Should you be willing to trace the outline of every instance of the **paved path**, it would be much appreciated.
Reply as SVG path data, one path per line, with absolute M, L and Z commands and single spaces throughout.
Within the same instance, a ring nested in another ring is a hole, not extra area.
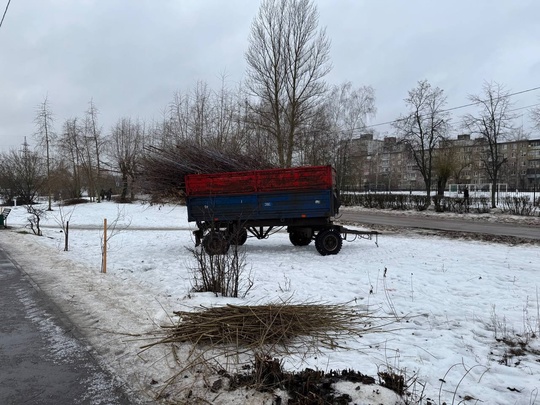
M 350 222 L 369 225 L 427 229 L 436 230 L 473 233 L 500 236 L 507 236 L 527 239 L 540 240 L 540 226 L 534 226 L 515 223 L 505 223 L 449 218 L 439 218 L 431 216 L 415 216 L 386 214 L 376 211 L 370 212 L 364 211 L 340 210 L 341 215 L 340 220 Z
M 122 405 L 132 403 L 122 391 L 116 381 L 99 366 L 87 345 L 74 337 L 74 329 L 43 293 L 33 287 L 31 281 L 9 258 L 0 248 L 0 404 L 5 405 L 25 404 L 30 405 L 88 404 L 97 405 Z

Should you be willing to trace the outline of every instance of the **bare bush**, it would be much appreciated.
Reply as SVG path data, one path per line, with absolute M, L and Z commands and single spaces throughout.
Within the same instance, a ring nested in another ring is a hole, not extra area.
M 41 219 L 45 217 L 46 213 L 44 209 L 40 208 L 30 204 L 26 206 L 27 212 L 31 215 L 27 218 L 29 223 L 28 225 L 34 234 L 38 236 L 42 236 L 42 232 L 40 227 L 40 223 Z
M 204 249 L 188 248 L 196 263 L 196 267 L 192 269 L 194 278 L 193 283 L 193 290 L 197 292 L 212 292 L 217 295 L 225 297 L 234 297 L 245 296 L 253 286 L 253 280 L 250 273 L 246 274 L 246 256 L 245 251 L 240 251 L 237 245 L 233 245 L 226 254 L 212 255 L 208 254 Z
M 503 212 L 514 215 L 529 216 L 536 215 L 537 211 L 538 211 L 530 197 L 525 195 L 526 196 L 516 196 L 504 197 L 502 200 L 502 206 L 501 208 Z

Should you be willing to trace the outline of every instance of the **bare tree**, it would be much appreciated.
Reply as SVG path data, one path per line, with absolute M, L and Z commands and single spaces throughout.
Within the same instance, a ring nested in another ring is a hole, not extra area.
M 174 95 L 173 100 L 170 104 L 161 129 L 162 135 L 162 145 L 172 145 L 179 144 L 189 138 L 189 129 L 190 107 L 188 95 L 177 91 Z
M 102 147 L 101 130 L 98 126 L 97 121 L 97 110 L 91 101 L 90 106 L 83 120 L 76 118 L 67 119 L 64 123 L 62 133 L 58 141 L 57 146 L 62 162 L 58 161 L 58 168 L 69 168 L 71 179 L 69 182 L 68 192 L 63 194 L 63 198 L 79 198 L 83 189 L 87 190 L 91 200 L 96 196 L 97 192 L 98 173 L 100 169 L 100 150 Z M 62 188 L 66 190 L 65 183 Z
M 487 175 L 491 182 L 491 204 L 492 208 L 496 208 L 496 200 L 497 184 L 502 166 L 506 163 L 507 160 L 499 147 L 500 143 L 507 139 L 514 130 L 513 123 L 515 116 L 511 111 L 511 104 L 509 96 L 509 92 L 505 90 L 503 86 L 494 82 L 485 82 L 483 86 L 483 95 L 469 95 L 471 102 L 479 106 L 480 110 L 477 115 L 467 114 L 463 119 L 463 124 L 471 134 L 477 134 L 485 146 L 484 152 L 480 157 Z
M 275 140 L 277 160 L 282 167 L 291 166 L 295 147 L 295 143 L 299 130 L 316 112 L 326 90 L 326 85 L 322 78 L 332 69 L 329 60 L 330 43 L 324 29 L 318 30 L 318 10 L 311 0 L 263 0 L 257 16 L 253 22 L 249 39 L 249 47 L 246 53 L 248 68 L 246 85 L 254 100 L 252 107 L 258 118 L 258 124 Z
M 408 97 L 404 100 L 409 111 L 407 115 L 401 117 L 393 124 L 402 140 L 410 152 L 417 170 L 422 176 L 426 190 L 426 203 L 429 207 L 433 175 L 433 167 L 435 151 L 439 144 L 447 136 L 449 129 L 449 114 L 443 110 L 447 100 L 442 89 L 432 87 L 426 79 L 418 82 L 417 87 L 409 91 Z
M 211 93 L 206 82 L 199 81 L 192 93 L 192 100 L 189 117 L 190 118 L 189 133 L 191 137 L 198 145 L 202 145 L 209 135 L 210 125 L 212 110 Z
M 325 102 L 320 108 L 316 116 L 302 131 L 299 144 L 300 148 L 300 163 L 314 165 L 331 164 L 336 168 L 338 188 L 342 189 L 344 185 L 353 183 L 353 163 L 351 159 L 351 148 L 352 140 L 355 134 L 365 132 L 367 118 L 376 114 L 374 89 L 369 86 L 364 86 L 354 89 L 349 81 L 338 86 L 333 86 L 326 96 Z
M 355 134 L 365 132 L 367 119 L 374 116 L 376 112 L 374 89 L 369 86 L 363 86 L 353 90 L 352 82 L 347 82 L 339 86 L 334 86 L 329 93 L 325 104 L 330 122 L 331 128 L 329 132 L 330 136 L 323 133 L 326 143 L 325 147 L 329 150 L 331 161 L 326 163 L 331 163 L 336 168 L 338 185 L 341 189 L 348 182 L 350 175 L 351 163 L 350 159 L 351 149 L 351 143 Z
M 144 139 L 145 133 L 144 124 L 138 121 L 134 122 L 129 118 L 121 118 L 112 129 L 110 139 L 108 150 L 109 157 L 115 166 L 114 169 L 120 173 L 122 180 L 122 184 L 121 201 L 127 201 L 129 191 L 132 200 L 134 196 L 133 184 L 137 176 L 137 172 L 144 146 Z
M 310 120 L 309 125 L 304 126 L 298 136 L 298 151 L 297 156 L 298 164 L 303 165 L 325 165 L 330 164 L 333 160 L 333 155 L 335 144 L 334 139 L 339 136 L 339 130 L 333 127 L 328 106 L 325 104 L 318 107 L 318 112 L 312 120 Z
M 78 118 L 72 118 L 65 121 L 63 125 L 63 130 L 60 138 L 58 144 L 59 149 L 63 157 L 69 164 L 72 178 L 69 195 L 63 197 L 69 197 L 76 198 L 80 197 L 82 184 L 81 173 L 81 144 L 81 135 L 82 129 L 78 122 Z
M 86 112 L 84 123 L 84 143 L 86 152 L 87 172 L 89 187 L 89 195 L 92 197 L 97 196 L 98 202 L 100 202 L 100 191 L 101 185 L 100 178 L 101 166 L 100 157 L 104 142 L 101 135 L 101 128 L 98 123 L 98 114 L 100 113 L 91 99 L 88 110 Z
M 54 122 L 53 115 L 51 111 L 47 95 L 43 102 L 38 107 L 36 111 L 35 123 L 37 127 L 37 131 L 36 136 L 41 146 L 45 149 L 46 157 L 47 179 L 48 206 L 48 210 L 52 211 L 52 197 L 50 177 L 51 165 L 51 145 L 55 138 L 53 126 Z
M 226 86 L 226 74 L 221 74 L 221 88 L 214 94 L 213 101 L 213 118 L 211 124 L 212 129 L 210 142 L 213 147 L 219 150 L 228 149 L 238 149 L 233 137 L 235 130 L 234 126 L 235 122 L 234 116 L 235 112 L 235 102 L 232 93 Z
M 540 132 L 540 106 L 536 106 L 530 110 L 530 116 L 533 122 L 534 128 L 538 131 Z
M 440 148 L 435 151 L 433 162 L 433 170 L 437 180 L 437 195 L 442 196 L 444 195 L 444 191 L 449 178 L 456 173 L 461 173 L 463 166 L 460 166 L 460 162 L 458 158 L 458 147 L 454 146 L 451 144 L 443 144 Z
M 231 118 L 233 122 L 231 128 L 230 141 L 232 144 L 232 150 L 235 152 L 243 152 L 249 155 L 249 149 L 253 148 L 258 155 L 264 156 L 268 156 L 269 154 L 265 152 L 264 148 L 258 148 L 256 137 L 252 136 L 255 134 L 254 126 L 250 123 L 254 120 L 250 119 L 251 111 L 249 107 L 248 98 L 245 88 L 241 82 L 236 89 L 230 93 L 232 114 Z
M 30 150 L 28 145 L 25 140 L 22 151 L 11 150 L 0 154 L 0 191 L 4 199 L 8 202 L 10 202 L 17 198 L 20 204 L 25 204 L 30 205 L 34 203 L 37 196 L 46 184 L 46 174 L 44 168 L 43 162 L 38 153 Z

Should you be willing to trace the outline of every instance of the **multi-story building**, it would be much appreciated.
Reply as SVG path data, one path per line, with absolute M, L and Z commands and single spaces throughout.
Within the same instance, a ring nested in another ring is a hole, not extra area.
M 527 146 L 527 159 L 526 178 L 530 185 L 534 185 L 535 190 L 540 190 L 540 139 L 530 140 Z
M 354 140 L 351 145 L 351 160 L 353 164 L 354 181 L 350 185 L 358 189 L 369 191 L 382 191 L 402 189 L 418 189 L 423 182 L 422 178 L 416 170 L 407 150 L 404 145 L 395 137 L 386 137 L 382 140 L 374 139 L 373 134 L 365 134 Z
M 424 182 L 407 147 L 395 137 L 386 137 L 382 139 L 374 139 L 373 134 L 364 134 L 352 141 L 351 148 L 351 157 L 352 167 L 349 185 L 360 190 L 384 191 L 389 190 L 420 190 L 424 188 Z M 506 160 L 500 170 L 498 183 L 506 184 L 509 190 L 540 190 L 540 139 L 523 139 L 514 141 L 503 142 L 498 145 L 500 156 Z M 447 183 L 466 184 L 487 184 L 491 182 L 484 167 L 484 160 L 488 144 L 481 138 L 472 139 L 469 134 L 461 134 L 455 139 L 447 140 L 436 150 L 434 154 L 448 154 L 452 162 L 452 174 Z M 433 188 L 437 183 L 436 174 L 434 171 L 433 182 Z

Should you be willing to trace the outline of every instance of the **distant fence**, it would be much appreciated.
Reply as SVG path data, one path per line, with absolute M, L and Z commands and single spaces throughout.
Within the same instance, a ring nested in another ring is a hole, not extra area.
M 347 206 L 359 206 L 367 208 L 402 210 L 412 210 L 421 211 L 432 205 L 437 212 L 465 213 L 469 212 L 480 213 L 489 213 L 491 209 L 491 196 L 489 192 L 482 192 L 478 191 L 470 193 L 469 198 L 464 198 L 463 193 L 452 193 L 448 192 L 443 196 L 431 195 L 429 205 L 425 192 L 368 192 L 346 191 L 341 193 L 341 202 Z M 511 192 L 497 194 L 497 207 L 501 212 L 514 215 L 540 216 L 540 196 L 536 193 L 525 192 L 521 193 Z
M 479 184 L 472 183 L 470 184 L 449 184 L 448 191 L 451 193 L 462 193 L 466 188 L 470 192 L 474 192 L 491 193 L 492 187 L 492 183 L 483 183 Z M 507 183 L 497 183 L 497 192 L 502 192 L 506 193 L 508 191 L 508 187 Z

